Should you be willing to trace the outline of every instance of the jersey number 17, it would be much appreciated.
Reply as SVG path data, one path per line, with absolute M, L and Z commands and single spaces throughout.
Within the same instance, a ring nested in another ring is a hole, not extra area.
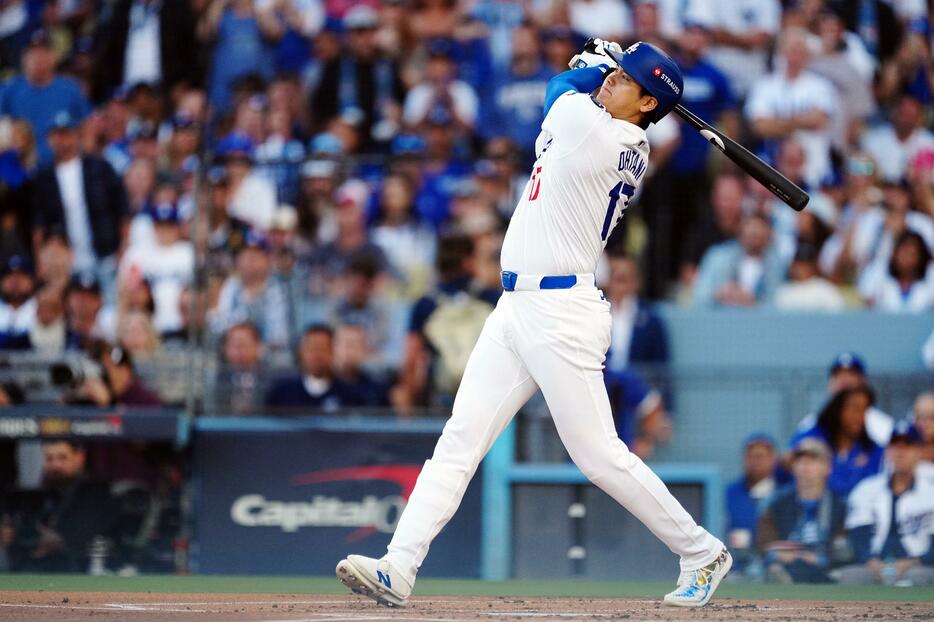
M 621 195 L 625 197 L 623 206 L 625 210 L 635 191 L 635 187 L 627 183 L 620 181 L 610 190 L 609 195 L 610 199 L 603 225 L 601 235 L 601 240 L 605 242 L 611 230 L 612 218 Z M 534 169 L 530 182 L 529 201 L 535 201 L 539 196 L 541 185 L 541 180 L 540 175 L 543 167 L 539 166 Z M 617 223 L 622 217 L 622 213 L 617 220 Z

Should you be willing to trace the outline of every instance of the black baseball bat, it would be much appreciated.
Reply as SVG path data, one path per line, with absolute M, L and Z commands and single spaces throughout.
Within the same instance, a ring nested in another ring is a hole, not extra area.
M 809 196 L 797 185 L 760 159 L 744 147 L 698 117 L 679 103 L 675 108 L 675 112 L 712 144 L 720 150 L 741 168 L 768 189 L 781 200 L 797 211 L 802 211 L 809 201 Z

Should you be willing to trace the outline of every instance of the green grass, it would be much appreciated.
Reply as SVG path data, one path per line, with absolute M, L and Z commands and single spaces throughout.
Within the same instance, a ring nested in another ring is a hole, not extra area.
M 234 593 L 319 594 L 343 594 L 347 591 L 331 577 L 164 576 L 118 577 L 94 577 L 83 575 L 42 575 L 0 574 L 0 590 L 23 591 L 84 592 Z M 524 597 L 559 596 L 604 598 L 659 597 L 671 589 L 670 583 L 646 582 L 566 581 L 517 580 L 502 582 L 432 579 L 422 579 L 418 581 L 417 594 L 422 596 L 437 595 L 517 596 Z M 744 599 L 786 599 L 809 600 L 934 602 L 934 588 L 898 588 L 878 586 L 836 586 L 802 585 L 794 586 L 751 584 L 724 584 L 718 591 L 717 597 Z

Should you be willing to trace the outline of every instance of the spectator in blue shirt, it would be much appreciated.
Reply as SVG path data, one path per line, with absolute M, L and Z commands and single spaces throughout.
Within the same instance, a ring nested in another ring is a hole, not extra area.
M 496 75 L 495 81 L 489 90 L 491 96 L 483 103 L 484 121 L 478 126 L 485 136 L 508 136 L 520 147 L 524 164 L 529 168 L 535 156 L 535 142 L 541 128 L 545 91 L 552 74 L 543 63 L 538 31 L 530 24 L 523 24 L 515 29 L 512 40 L 513 48 L 511 65 L 508 69 Z
M 22 58 L 23 74 L 14 78 L 5 84 L 0 96 L 0 113 L 28 121 L 32 126 L 35 135 L 38 152 L 38 165 L 43 166 L 52 163 L 52 153 L 47 137 L 54 118 L 64 111 L 77 120 L 82 120 L 89 113 L 89 105 L 77 82 L 70 78 L 56 75 L 56 58 L 49 33 L 41 29 L 32 34 Z
M 839 391 L 824 407 L 818 415 L 816 424 L 810 429 L 800 432 L 792 439 L 791 446 L 796 446 L 801 439 L 808 437 L 819 438 L 831 447 L 833 455 L 833 465 L 828 484 L 832 492 L 845 496 L 861 481 L 878 473 L 882 465 L 883 451 L 869 436 L 866 429 L 866 413 L 874 402 L 874 392 L 866 384 Z
M 728 486 L 726 490 L 727 518 L 727 534 L 729 545 L 743 567 L 748 562 L 756 536 L 757 525 L 762 511 L 770 499 L 776 487 L 775 473 L 776 461 L 775 444 L 771 437 L 763 433 L 756 433 L 749 436 L 744 442 L 743 465 L 743 475 Z
M 276 382 L 267 393 L 266 405 L 273 408 L 285 408 L 328 412 L 336 410 L 348 403 L 349 391 L 346 385 L 335 378 L 334 367 L 334 332 L 329 326 L 318 324 L 307 328 L 299 343 L 297 356 L 301 373 Z
M 830 577 L 827 572 L 831 564 L 834 541 L 838 538 L 842 539 L 846 509 L 842 498 L 827 489 L 827 482 L 831 467 L 830 450 L 824 442 L 814 437 L 805 437 L 795 446 L 793 467 L 794 484 L 777 492 L 762 515 L 759 525 L 756 543 L 765 556 L 769 580 L 784 583 L 830 583 Z

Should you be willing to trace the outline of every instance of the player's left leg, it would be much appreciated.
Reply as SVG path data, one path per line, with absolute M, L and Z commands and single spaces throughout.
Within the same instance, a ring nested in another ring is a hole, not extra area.
M 527 296 L 528 308 L 523 310 L 529 328 L 520 340 L 520 354 L 543 393 L 559 434 L 572 459 L 590 480 L 620 503 L 681 558 L 682 578 L 694 579 L 694 573 L 719 563 L 717 581 L 724 575 L 724 544 L 697 524 L 661 481 L 617 436 L 602 373 L 603 358 L 608 344 L 609 319 L 598 293 L 593 293 L 594 300 L 587 299 L 587 290 L 568 296 L 566 313 L 559 312 L 560 296 L 552 296 L 553 302 Z M 699 598 L 694 604 L 705 604 L 716 587 L 716 583 Z
M 386 555 L 379 560 L 352 555 L 338 564 L 337 576 L 345 585 L 384 604 L 403 606 L 409 598 L 418 570 L 433 540 L 454 514 L 478 465 L 493 443 L 521 406 L 537 391 L 537 387 L 512 347 L 512 311 L 509 299 L 503 299 L 489 318 L 470 357 L 453 406 L 452 415 L 445 426 L 431 459 L 426 461 L 397 525 Z

